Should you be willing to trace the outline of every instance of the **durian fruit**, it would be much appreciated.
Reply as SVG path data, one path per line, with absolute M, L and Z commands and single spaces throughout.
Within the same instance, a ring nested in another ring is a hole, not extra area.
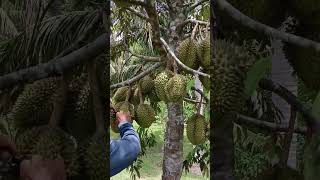
M 206 37 L 204 40 L 203 39 L 200 43 L 197 50 L 197 53 L 200 60 L 201 66 L 204 68 L 209 67 L 211 64 L 211 55 L 210 51 L 211 47 L 210 42 L 210 36 Z
M 151 103 L 159 103 L 157 102 L 161 101 L 158 97 L 155 90 L 152 90 L 147 96 L 149 99 Z
M 187 120 L 187 125 L 186 129 L 187 137 L 189 140 L 193 145 L 197 145 L 202 143 L 205 141 L 206 133 L 206 128 L 207 124 L 205 118 L 205 117 L 198 113 L 193 115 Z
M 133 104 L 129 103 L 131 102 L 125 101 L 124 101 L 119 108 L 119 111 L 126 112 L 130 112 L 131 116 L 134 112 L 134 108 Z
M 199 65 L 199 61 L 197 59 L 197 52 L 198 46 L 197 42 L 194 39 L 188 38 L 181 42 L 178 48 L 178 57 L 181 62 L 187 66 L 193 69 L 198 69 Z
M 106 135 L 102 134 L 97 134 L 90 138 L 90 139 L 86 145 L 85 148 L 84 163 L 86 167 L 86 173 L 90 178 L 88 179 L 93 180 L 105 180 L 110 178 L 107 173 L 109 160 L 107 159 L 108 155 L 107 153 L 106 144 L 109 143 Z
M 155 114 L 155 112 L 151 106 L 147 104 L 140 103 L 137 108 L 136 113 L 136 121 L 138 124 L 140 126 L 144 128 L 149 128 L 152 124 L 152 123 L 156 121 Z
M 53 109 L 53 105 L 54 101 L 53 102 L 54 93 L 56 92 L 58 83 L 60 79 L 58 78 L 48 78 L 46 79 L 38 80 L 31 84 L 26 85 L 25 89 L 23 91 L 19 96 L 16 101 L 11 111 L 8 115 L 9 120 L 13 121 L 16 127 L 22 129 L 28 128 L 30 127 L 43 125 L 47 123 L 50 118 Z
M 171 78 L 170 79 L 167 83 L 165 89 L 167 96 L 167 98 L 169 102 L 175 102 L 182 101 L 186 95 L 186 80 L 184 76 L 179 74 L 177 74 Z
M 139 88 L 135 88 L 133 95 L 130 102 L 134 105 L 139 105 L 140 101 L 139 96 Z
M 168 71 L 164 71 L 160 73 L 159 73 L 154 80 L 154 84 L 156 93 L 158 97 L 161 101 L 163 101 L 167 102 L 167 98 L 165 88 L 167 83 L 172 76 L 172 72 Z
M 216 57 L 211 70 L 212 82 L 211 86 L 212 88 L 212 103 L 214 111 L 222 113 L 239 110 L 243 102 L 244 94 L 244 82 L 248 70 L 254 62 L 254 57 L 247 52 L 243 47 L 235 45 L 236 44 L 223 40 L 217 40 L 214 45 L 213 51 Z
M 70 135 L 66 133 L 60 128 L 46 125 L 45 126 L 41 126 L 33 128 L 26 130 L 23 134 L 19 135 L 17 142 L 17 149 L 21 156 L 34 154 L 39 155 L 46 159 L 54 159 L 61 158 L 64 160 L 67 176 L 69 177 L 77 175 L 79 173 L 78 169 L 79 169 L 77 150 L 77 143 L 75 139 Z M 32 135 L 28 136 L 25 135 Z
M 154 83 L 152 78 L 148 75 L 144 77 L 139 81 L 141 88 L 143 94 L 147 94 L 153 90 L 154 88 Z
M 89 84 L 87 82 L 79 88 L 79 94 L 76 95 L 73 100 L 69 98 L 73 96 L 70 94 L 66 104 L 65 114 L 64 112 L 63 116 L 63 129 L 74 137 L 79 141 L 81 141 L 92 135 L 95 131 L 94 111 L 93 106 L 91 91 Z
M 126 98 L 126 94 L 128 93 L 129 87 L 125 86 L 126 87 L 121 87 L 118 89 L 116 91 L 113 97 L 113 101 L 115 104 L 119 102 L 124 101 Z
M 311 48 L 306 48 L 300 47 L 287 43 L 284 46 L 284 50 L 286 57 L 296 73 L 297 73 L 298 77 L 301 78 L 304 83 L 307 87 L 311 89 L 318 90 L 320 89 L 320 53 L 315 51 Z M 308 30 L 304 29 L 305 27 L 300 26 L 296 29 L 295 34 L 296 34 L 312 40 L 319 41 L 320 39 L 318 36 L 318 31 L 313 32 L 309 31 L 309 27 Z
M 121 101 L 123 102 L 120 102 L 114 105 L 114 107 L 118 113 L 120 110 L 120 108 L 125 101 Z

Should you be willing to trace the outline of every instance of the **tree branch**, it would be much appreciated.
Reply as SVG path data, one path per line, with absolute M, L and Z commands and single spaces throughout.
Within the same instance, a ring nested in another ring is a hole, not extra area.
M 115 84 L 111 85 L 110 88 L 111 90 L 114 89 L 121 87 L 130 85 L 135 82 L 139 80 L 145 76 L 151 73 L 156 69 L 162 65 L 163 63 L 164 62 L 161 62 L 157 63 L 152 66 L 148 69 L 144 71 L 138 75 L 128 80 Z
M 273 82 L 273 81 L 266 79 L 262 79 L 261 81 L 260 79 L 259 85 L 261 88 L 266 90 L 271 91 L 283 98 L 284 100 L 298 111 L 306 118 L 304 118 L 307 122 L 307 126 L 313 130 L 320 132 L 320 120 L 319 120 L 313 115 L 311 113 L 304 105 L 299 102 L 296 96 L 289 91 L 289 90 L 278 84 Z
M 198 23 L 200 25 L 207 26 L 209 23 L 208 22 L 194 19 L 188 19 L 179 24 L 178 25 L 179 28 L 184 26 L 189 23 L 197 24 Z
M 269 122 L 260 120 L 250 117 L 244 115 L 238 114 L 236 120 L 235 118 L 235 123 L 242 125 L 249 125 L 249 126 L 253 125 L 267 130 L 274 131 L 287 132 L 289 128 L 288 126 L 274 123 Z M 295 133 L 297 133 L 305 135 L 307 132 L 307 128 L 305 127 L 295 127 L 294 130 Z
M 220 9 L 225 11 L 234 19 L 239 22 L 243 25 L 248 27 L 254 30 L 265 34 L 266 35 L 282 40 L 286 42 L 294 44 L 301 47 L 308 48 L 310 47 L 316 50 L 316 51 L 320 51 L 320 45 L 318 42 L 314 41 L 298 36 L 288 33 L 282 32 L 276 29 L 256 21 L 245 15 L 235 8 L 225 0 L 216 0 L 218 5 Z
M 106 49 L 109 42 L 109 35 L 106 33 L 100 36 L 93 42 L 65 56 L 57 59 L 50 60 L 49 62 L 41 64 L 15 72 L 11 73 L 5 75 L 0 77 L 0 89 L 8 88 L 13 86 L 19 83 L 26 83 L 45 78 L 53 76 L 61 75 L 63 71 L 67 71 L 71 68 L 80 64 L 84 61 L 88 61 L 93 59 L 103 53 Z
M 295 127 L 296 115 L 297 114 L 295 109 L 292 106 L 291 108 L 291 115 L 289 121 L 289 125 L 287 134 L 285 136 L 283 143 L 283 150 L 282 155 L 280 161 L 280 166 L 282 167 L 286 167 L 287 165 L 288 160 L 289 156 L 291 143 L 294 131 L 295 131 Z
M 146 16 L 140 12 L 134 9 L 130 8 L 125 8 L 134 14 L 142 19 L 148 21 L 146 22 L 150 22 L 150 19 Z
M 211 76 L 207 74 L 199 71 L 193 70 L 195 69 L 190 68 L 184 64 L 177 58 L 175 54 L 163 38 L 160 38 L 162 43 L 165 47 L 166 49 L 176 62 L 183 68 L 195 74 L 201 75 L 202 76 L 209 77 Z
M 155 1 L 146 0 L 147 7 L 146 5 L 144 8 L 150 20 L 149 22 L 151 26 L 152 34 L 152 43 L 155 48 L 156 49 L 158 50 L 161 57 L 161 58 L 165 58 L 166 57 L 166 53 L 165 50 L 162 45 L 160 39 L 160 27 L 159 18 L 155 7 L 154 4 L 151 4 Z
M 193 86 L 192 88 L 191 86 L 191 90 L 193 90 L 199 93 L 200 95 L 201 93 L 201 96 L 207 101 L 205 102 L 209 102 L 208 96 L 207 98 L 206 95 L 203 93 L 204 92 L 198 89 Z
M 145 61 L 157 62 L 161 62 L 161 57 L 146 56 L 138 54 L 136 54 L 132 52 L 129 50 L 129 51 L 132 55 L 133 56 L 137 57 Z
M 202 5 L 204 3 L 210 1 L 208 0 L 201 0 L 197 2 L 190 6 L 186 9 L 186 12 L 190 12 L 191 11 L 200 5 Z
M 195 104 L 200 104 L 198 103 L 204 104 L 208 104 L 205 102 L 199 102 L 199 101 L 187 98 L 184 98 L 185 101 Z

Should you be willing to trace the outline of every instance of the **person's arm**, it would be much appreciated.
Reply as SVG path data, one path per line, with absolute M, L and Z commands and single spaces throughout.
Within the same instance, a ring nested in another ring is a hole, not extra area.
M 110 140 L 110 176 L 113 176 L 121 171 L 133 163 L 133 162 L 137 157 L 141 150 L 140 141 L 138 134 L 135 131 L 131 123 L 130 116 L 128 115 L 118 114 L 117 112 L 117 118 L 119 122 L 118 126 L 120 130 L 120 134 L 121 138 L 118 140 Z

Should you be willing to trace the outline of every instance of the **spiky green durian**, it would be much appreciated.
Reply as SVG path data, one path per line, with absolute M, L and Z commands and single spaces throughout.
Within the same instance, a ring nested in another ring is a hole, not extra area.
M 46 159 L 54 159 L 61 158 L 64 160 L 66 171 L 68 177 L 76 175 L 79 173 L 78 169 L 79 167 L 77 162 L 78 158 L 77 153 L 77 142 L 73 137 L 66 133 L 61 129 L 56 127 L 48 126 L 40 126 L 30 129 L 26 130 L 23 134 L 19 136 L 19 140 L 17 142 L 17 149 L 20 156 L 29 155 L 39 155 Z
M 158 97 L 155 91 L 156 90 L 152 90 L 147 96 L 149 99 L 151 103 L 156 103 L 160 101 L 161 101 Z
M 200 43 L 198 47 L 197 53 L 200 60 L 201 65 L 203 68 L 207 68 L 208 67 L 211 65 L 211 55 L 210 51 L 211 47 L 210 42 L 210 36 L 206 37 L 204 40 L 203 39 Z
M 168 71 L 164 71 L 160 73 L 159 73 L 154 80 L 155 90 L 157 95 L 159 99 L 166 102 L 167 100 L 167 98 L 165 88 L 167 83 L 172 76 L 172 72 Z
M 197 145 L 203 143 L 205 140 L 206 132 L 206 128 L 207 124 L 205 119 L 204 116 L 203 116 L 199 114 L 193 114 L 187 121 L 187 128 L 186 126 L 187 137 L 192 144 Z
M 143 94 L 147 94 L 153 90 L 154 88 L 154 84 L 153 79 L 149 76 L 148 75 L 144 77 L 139 81 L 141 89 Z
M 227 41 L 221 40 L 217 40 L 214 45 L 213 51 L 214 49 L 215 59 L 211 70 L 213 78 L 211 79 L 213 84 L 212 87 L 212 101 L 214 111 L 222 113 L 230 111 L 234 111 L 239 110 L 244 98 L 244 82 L 248 70 L 254 62 L 254 56 L 250 55 L 246 49 L 233 43 Z
M 134 91 L 133 95 L 130 102 L 134 105 L 138 105 L 140 103 L 139 92 L 139 88 L 136 88 Z
M 188 38 L 181 42 L 178 48 L 178 57 L 181 62 L 187 66 L 193 69 L 198 69 L 199 65 L 199 61 L 197 59 L 197 53 L 198 45 L 196 41 L 190 38 Z
M 106 146 L 107 148 L 106 144 L 109 143 L 106 135 L 102 134 L 97 134 L 95 135 L 89 139 L 88 143 L 86 143 L 84 160 L 85 162 L 86 169 L 86 173 L 90 178 L 90 180 L 105 180 L 109 178 L 108 174 L 106 170 L 107 168 L 108 170 L 108 164 L 109 162 L 107 158 L 108 156 Z
M 131 116 L 131 117 L 134 121 L 135 117 L 135 112 L 134 105 L 127 101 L 125 101 L 120 104 L 118 109 L 115 109 L 119 112 L 129 112 Z
M 153 109 L 150 105 L 146 104 L 144 104 L 140 103 L 137 108 L 136 113 L 136 121 L 139 125 L 140 126 L 144 128 L 148 128 L 150 127 L 152 123 L 156 121 L 155 114 L 154 110 Z
M 116 91 L 113 97 L 113 101 L 115 104 L 122 101 L 125 101 L 127 93 L 129 89 L 129 87 L 125 86 L 126 87 L 121 87 L 118 89 Z
M 77 96 L 74 100 L 70 102 L 68 98 L 68 100 L 63 118 L 64 119 L 63 123 L 63 127 L 66 132 L 70 134 L 76 138 L 77 140 L 82 141 L 95 132 L 95 121 L 94 110 L 92 107 L 93 105 L 91 92 L 90 87 L 88 83 L 87 83 L 81 87 L 80 90 L 79 94 Z
M 184 76 L 179 74 L 177 74 L 171 78 L 170 79 L 167 83 L 165 89 L 167 96 L 167 98 L 169 102 L 175 102 L 182 101 L 186 95 L 186 80 Z
M 22 129 L 46 124 L 50 118 L 53 108 L 54 100 L 53 102 L 54 97 L 54 93 L 56 92 L 59 80 L 58 78 L 47 78 L 49 79 L 38 80 L 31 84 L 26 85 L 25 89 L 23 91 L 19 96 L 16 101 L 11 111 L 8 115 L 9 120 L 13 121 L 16 127 Z

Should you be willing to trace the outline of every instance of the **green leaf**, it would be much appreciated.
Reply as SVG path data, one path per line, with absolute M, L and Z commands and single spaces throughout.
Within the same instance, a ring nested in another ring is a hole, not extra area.
M 313 104 L 312 109 L 312 113 L 316 118 L 320 118 L 320 92 L 319 92 L 316 97 Z
M 245 94 L 246 98 L 250 97 L 254 92 L 258 86 L 259 81 L 263 78 L 271 67 L 271 60 L 268 58 L 263 58 L 259 60 L 255 62 L 255 63 L 250 69 L 247 74 L 247 78 L 245 81 Z

